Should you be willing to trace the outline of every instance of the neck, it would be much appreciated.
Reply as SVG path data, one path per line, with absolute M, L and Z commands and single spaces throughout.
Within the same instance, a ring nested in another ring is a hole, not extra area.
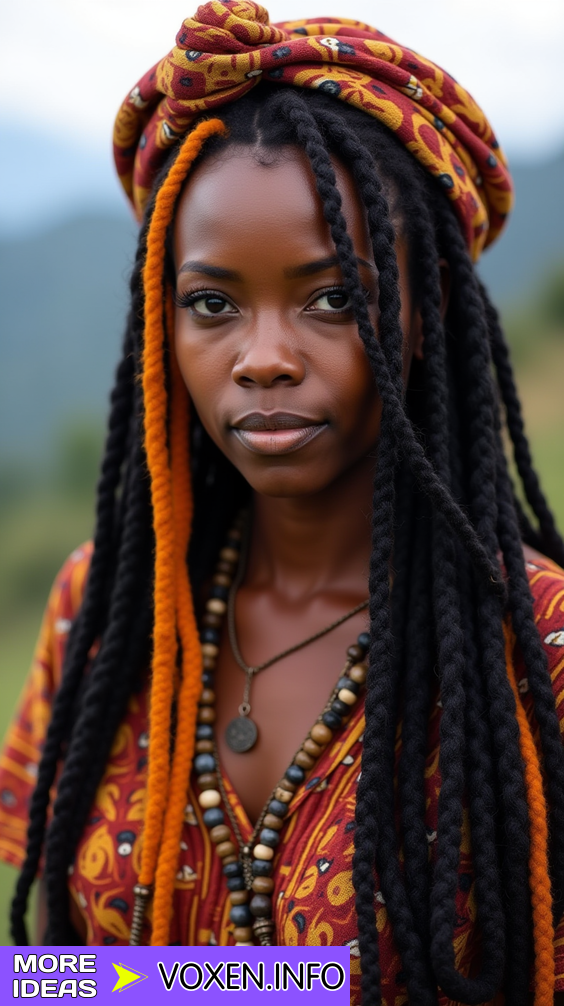
M 336 591 L 358 596 L 359 601 L 368 594 L 368 572 L 371 547 L 371 522 L 374 457 L 364 458 L 330 486 L 315 495 L 286 498 L 275 498 L 254 493 L 252 530 L 245 583 L 257 588 L 273 589 L 293 601 L 327 591 Z

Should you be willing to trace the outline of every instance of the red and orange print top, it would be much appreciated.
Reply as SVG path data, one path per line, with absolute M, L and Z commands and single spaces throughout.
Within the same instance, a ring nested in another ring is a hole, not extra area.
M 351 1003 L 359 1004 L 359 952 L 351 875 L 355 794 L 360 767 L 364 718 L 362 704 L 316 765 L 316 775 L 295 793 L 274 862 L 274 897 L 278 945 L 348 945 L 351 952 Z M 69 889 L 87 924 L 87 945 L 127 945 L 132 908 L 132 890 L 139 871 L 148 743 L 148 692 L 146 686 L 131 697 L 125 718 L 118 732 L 69 876 Z M 17 714 L 7 736 L 0 764 L 0 858 L 19 867 L 24 857 L 28 807 L 54 694 L 58 686 L 68 630 L 80 603 L 92 548 L 84 546 L 72 555 L 59 574 L 50 597 L 30 673 Z M 209 838 L 192 786 L 187 795 L 184 827 L 179 852 L 171 943 L 190 946 L 231 944 L 228 895 L 220 864 Z M 560 716 L 564 724 L 564 573 L 547 559 L 527 563 L 539 630 L 548 656 Z M 479 961 L 471 854 L 467 839 L 461 853 L 455 947 L 457 966 L 468 972 Z M 401 968 L 382 894 L 376 895 L 384 1003 L 397 1006 L 407 1003 Z M 440 786 L 438 759 L 440 705 L 436 704 L 430 717 L 427 774 L 427 831 L 431 858 L 436 840 L 437 799 Z M 225 788 L 244 839 L 250 837 L 253 828 L 225 773 Z M 561 923 L 555 939 L 557 990 L 564 990 L 564 927 Z M 518 654 L 515 666 L 522 701 L 534 726 L 527 680 Z M 148 942 L 150 918 L 144 936 Z

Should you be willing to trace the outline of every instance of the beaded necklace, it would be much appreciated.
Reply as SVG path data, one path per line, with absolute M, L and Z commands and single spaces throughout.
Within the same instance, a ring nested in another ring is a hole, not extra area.
M 199 703 L 194 765 L 199 791 L 198 802 L 203 811 L 203 819 L 222 864 L 231 902 L 230 919 L 234 926 L 233 937 L 237 946 L 273 946 L 275 924 L 273 918 L 272 894 L 274 886 L 272 875 L 274 854 L 294 795 L 357 702 L 368 671 L 364 662 L 369 646 L 369 635 L 365 632 L 360 634 L 356 643 L 348 647 L 346 664 L 323 710 L 264 806 L 248 843 L 244 842 L 223 785 L 213 727 L 215 712 L 214 672 L 219 651 L 219 629 L 227 608 L 227 599 L 239 563 L 244 517 L 239 517 L 229 532 L 226 545 L 221 551 L 212 582 L 212 588 L 203 619 L 202 643 L 203 665 L 203 688 Z M 232 828 L 225 823 L 225 813 Z

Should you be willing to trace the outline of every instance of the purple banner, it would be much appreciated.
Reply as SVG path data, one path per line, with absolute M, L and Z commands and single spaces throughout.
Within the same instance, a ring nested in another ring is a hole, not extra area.
M 349 1006 L 349 951 L 347 947 L 256 948 L 218 947 L 99 947 L 94 948 L 0 947 L 0 1003 L 22 999 L 95 1000 L 97 1004 L 116 1003 L 115 993 L 124 994 L 125 1003 L 131 996 L 131 1005 L 186 1002 L 187 995 L 211 1006 L 230 1003 L 237 995 L 266 1006 L 271 998 L 290 1000 L 297 995 L 306 996 L 309 1003 L 327 1006 Z

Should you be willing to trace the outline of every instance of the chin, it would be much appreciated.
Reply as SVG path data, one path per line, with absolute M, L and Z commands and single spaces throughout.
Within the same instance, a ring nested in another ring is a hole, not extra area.
M 329 488 L 339 477 L 340 473 L 318 473 L 317 478 L 313 471 L 306 466 L 292 469 L 273 466 L 269 471 L 255 472 L 250 473 L 242 471 L 244 477 L 254 491 L 258 494 L 273 498 L 292 498 L 312 496 Z

